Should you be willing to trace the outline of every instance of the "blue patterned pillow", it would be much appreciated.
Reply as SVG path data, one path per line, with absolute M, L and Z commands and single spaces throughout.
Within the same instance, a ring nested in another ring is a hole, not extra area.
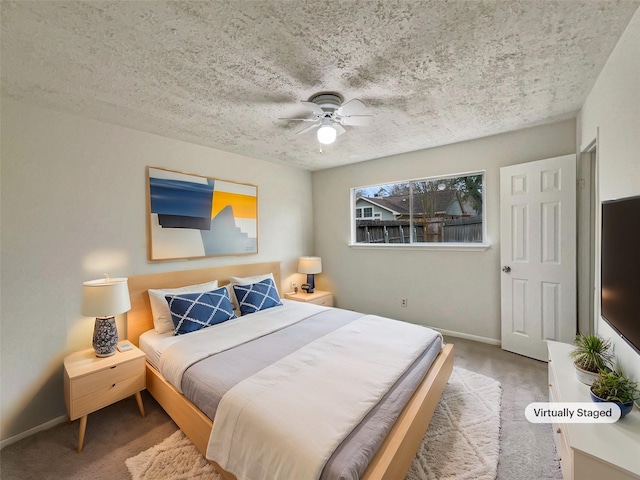
M 275 285 L 272 279 L 268 278 L 258 283 L 247 285 L 233 285 L 234 292 L 238 301 L 240 309 L 242 315 L 245 315 L 276 306 L 282 305 Z
M 233 311 L 228 291 L 225 286 L 209 292 L 195 293 L 185 293 L 165 296 L 169 306 L 174 326 L 174 335 L 178 335 L 188 333 L 235 318 L 237 318 Z

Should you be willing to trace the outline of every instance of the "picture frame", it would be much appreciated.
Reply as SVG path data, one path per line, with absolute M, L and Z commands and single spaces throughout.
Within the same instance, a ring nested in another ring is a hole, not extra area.
M 258 253 L 258 186 L 156 167 L 147 166 L 147 201 L 148 255 L 150 261 L 158 261 L 199 258 L 228 255 L 246 255 Z

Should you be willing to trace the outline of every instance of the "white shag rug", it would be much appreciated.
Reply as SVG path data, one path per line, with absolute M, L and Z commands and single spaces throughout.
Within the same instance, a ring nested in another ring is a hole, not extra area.
M 413 461 L 405 480 L 492 480 L 496 479 L 498 459 L 501 399 L 501 385 L 496 380 L 455 366 L 453 372 L 436 409 L 422 443 Z M 134 480 L 221 480 L 220 476 L 179 429 L 158 445 L 126 460 L 126 465 Z

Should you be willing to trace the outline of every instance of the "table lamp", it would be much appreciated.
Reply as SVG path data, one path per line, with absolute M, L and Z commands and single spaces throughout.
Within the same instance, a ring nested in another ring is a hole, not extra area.
M 320 257 L 312 257 L 308 256 L 306 257 L 299 257 L 298 268 L 298 273 L 306 273 L 307 277 L 308 293 L 313 293 L 315 289 L 314 274 L 321 273 L 322 271 L 322 263 Z M 303 290 L 307 290 L 304 287 Z
M 127 281 L 127 278 L 111 278 L 105 274 L 105 278 L 91 281 L 83 282 L 81 314 L 85 316 L 96 317 L 92 344 L 97 357 L 108 357 L 115 353 L 118 341 L 118 334 L 114 316 L 128 311 L 131 307 Z

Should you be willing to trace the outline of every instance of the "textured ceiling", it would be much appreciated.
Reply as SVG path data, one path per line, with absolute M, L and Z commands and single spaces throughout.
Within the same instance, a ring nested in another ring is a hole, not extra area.
M 346 0 L 122 2 L 1 1 L 1 77 L 4 96 L 227 151 L 315 170 L 456 142 L 574 117 L 588 94 L 609 55 L 637 7 L 640 0 L 512 0 L 506 1 Z M 358 98 L 365 102 L 376 117 L 369 127 L 345 127 L 348 131 L 321 153 L 315 134 L 295 135 L 308 124 L 278 119 L 305 116 L 308 112 L 298 103 L 321 91 L 337 91 L 347 100 Z

